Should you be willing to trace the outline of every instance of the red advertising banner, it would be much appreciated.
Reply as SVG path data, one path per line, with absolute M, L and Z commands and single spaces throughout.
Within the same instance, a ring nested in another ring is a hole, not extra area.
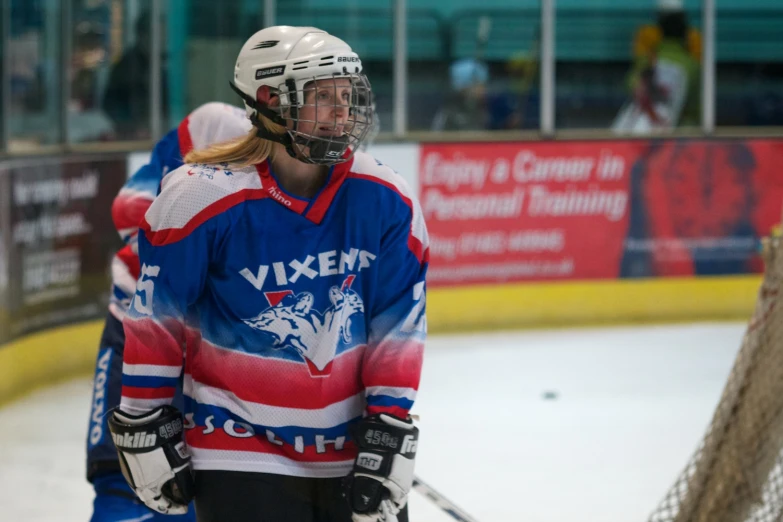
M 533 281 L 744 273 L 759 270 L 758 238 L 768 233 L 771 226 L 780 220 L 783 193 L 783 140 L 629 140 L 569 142 L 422 144 L 420 162 L 420 199 L 431 238 L 429 286 L 529 280 Z

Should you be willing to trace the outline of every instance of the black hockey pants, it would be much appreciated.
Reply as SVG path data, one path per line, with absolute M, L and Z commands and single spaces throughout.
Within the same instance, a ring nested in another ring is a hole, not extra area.
M 197 471 L 195 475 L 196 485 L 195 507 L 198 522 L 351 522 L 351 510 L 345 496 L 342 478 L 304 478 L 270 474 L 227 471 Z M 408 522 L 407 507 L 398 516 L 399 522 Z

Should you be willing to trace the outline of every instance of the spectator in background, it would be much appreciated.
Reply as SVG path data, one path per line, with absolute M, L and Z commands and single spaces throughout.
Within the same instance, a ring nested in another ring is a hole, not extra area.
M 71 87 L 68 111 L 69 139 L 73 142 L 106 141 L 114 139 L 114 132 L 112 123 L 100 107 L 101 72 L 107 60 L 105 33 L 101 27 L 91 22 L 82 22 L 75 25 L 73 36 L 73 48 L 70 75 Z
M 531 51 L 514 53 L 506 62 L 507 83 L 506 88 L 499 92 L 486 96 L 486 102 L 488 117 L 488 130 L 505 130 L 531 128 L 538 128 L 538 64 L 535 46 Z
M 102 105 L 104 110 L 114 123 L 118 139 L 150 139 L 151 69 L 152 58 L 151 53 L 152 40 L 151 35 L 151 16 L 149 12 L 145 12 L 140 15 L 135 24 L 135 45 L 130 48 L 112 68 Z M 162 56 L 160 75 L 161 79 L 162 117 L 166 122 L 167 108 L 166 64 Z
M 661 36 L 660 42 L 646 54 L 637 58 L 628 80 L 631 101 L 624 106 L 613 123 L 613 130 L 619 133 L 642 134 L 664 132 L 680 126 L 697 126 L 700 120 L 700 65 L 688 48 L 689 27 L 686 15 L 679 0 L 662 0 L 659 4 L 658 26 Z
M 36 28 L 24 29 L 24 33 L 12 35 L 7 43 L 8 49 L 7 53 L 11 111 L 18 114 L 40 112 L 44 111 L 46 99 L 46 87 L 44 79 L 44 50 L 42 46 L 42 30 Z
M 484 63 L 472 58 L 465 58 L 455 62 L 449 67 L 451 91 L 444 105 L 435 116 L 432 126 L 433 131 L 452 131 L 485 130 L 487 117 L 485 108 L 486 86 L 488 79 L 488 68 Z
M 644 25 L 639 28 L 636 33 L 633 44 L 633 59 L 637 60 L 654 55 L 663 38 L 663 35 L 660 23 L 660 19 L 675 14 L 679 16 L 685 17 L 684 9 L 682 0 L 658 0 L 657 4 L 659 21 L 656 25 L 650 24 Z M 685 39 L 688 52 L 697 62 L 701 61 L 702 44 L 700 32 L 696 28 L 688 27 Z
M 95 107 L 98 103 L 98 69 L 106 61 L 105 36 L 101 28 L 94 24 L 87 22 L 83 22 L 76 25 L 74 29 L 73 46 L 71 61 L 72 68 L 71 77 L 71 99 L 73 103 L 78 104 L 80 111 Z

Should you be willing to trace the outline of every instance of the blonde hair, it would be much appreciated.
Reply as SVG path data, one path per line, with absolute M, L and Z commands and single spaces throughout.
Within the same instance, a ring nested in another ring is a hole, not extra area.
M 184 163 L 202 163 L 207 164 L 228 163 L 241 168 L 261 163 L 272 155 L 274 142 L 258 137 L 256 128 L 254 127 L 245 136 L 233 139 L 222 143 L 214 144 L 204 149 L 190 151 L 184 158 Z M 282 134 L 287 131 L 284 127 L 275 123 L 263 116 L 259 115 L 259 119 L 267 130 L 273 133 Z

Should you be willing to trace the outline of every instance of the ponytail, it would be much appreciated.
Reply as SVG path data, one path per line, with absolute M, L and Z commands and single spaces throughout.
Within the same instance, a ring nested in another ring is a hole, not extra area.
M 190 151 L 184 158 L 184 163 L 200 163 L 207 164 L 228 163 L 241 168 L 257 164 L 262 162 L 269 158 L 272 154 L 274 142 L 256 136 L 258 130 L 254 127 L 247 135 L 222 143 L 212 145 L 204 149 Z M 285 128 L 278 124 L 272 122 L 264 116 L 258 116 L 261 122 L 268 131 L 278 134 L 282 134 L 286 132 Z

